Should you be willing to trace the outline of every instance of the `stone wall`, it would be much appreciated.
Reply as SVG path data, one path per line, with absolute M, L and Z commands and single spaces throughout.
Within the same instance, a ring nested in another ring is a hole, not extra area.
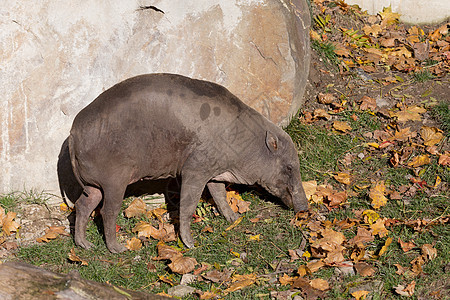
M 68 134 L 75 115 L 99 94 L 116 83 L 129 77 L 145 73 L 164 72 L 177 73 L 222 84 L 244 101 L 278 124 L 284 125 L 300 107 L 309 69 L 309 34 L 310 16 L 305 0 L 229 0 L 140 1 L 136 0 L 119 1 L 93 0 L 68 1 L 48 0 L 3 1 L 0 10 L 0 81 L 2 88 L 0 103 L 0 193 L 34 188 L 58 194 L 56 165 L 61 146 Z

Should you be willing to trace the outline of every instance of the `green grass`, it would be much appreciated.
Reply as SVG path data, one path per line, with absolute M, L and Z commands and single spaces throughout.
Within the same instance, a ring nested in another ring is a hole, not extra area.
M 446 131 L 447 138 L 449 138 L 450 136 L 450 102 L 448 101 L 443 101 L 438 104 L 438 105 L 433 107 L 432 110 L 432 114 L 435 119 L 440 123 L 442 130 Z
M 338 67 L 340 63 L 338 58 L 335 52 L 335 46 L 330 42 L 320 42 L 315 40 L 311 40 L 311 46 L 314 51 L 321 57 L 324 62 L 326 66 L 334 70 L 338 70 Z
M 414 81 L 419 83 L 426 82 L 426 81 L 434 79 L 435 77 L 427 68 L 426 70 L 418 71 L 413 73 L 413 77 Z

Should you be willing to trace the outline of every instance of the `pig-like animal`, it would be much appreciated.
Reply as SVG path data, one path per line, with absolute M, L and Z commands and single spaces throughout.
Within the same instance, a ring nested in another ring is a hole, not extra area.
M 75 243 L 84 248 L 89 248 L 93 245 L 86 240 L 86 226 L 91 213 L 103 199 L 103 205 L 100 211 L 103 219 L 105 238 L 108 249 L 115 253 L 124 251 L 125 247 L 117 242 L 116 235 L 116 221 L 127 185 L 142 179 L 159 179 L 180 176 L 182 181 L 180 199 L 180 237 L 189 248 L 194 246 L 190 228 L 192 217 L 203 190 L 207 186 L 219 210 L 229 222 L 235 221 L 239 215 L 232 211 L 226 200 L 225 182 L 252 185 L 257 183 L 297 212 L 308 209 L 308 203 L 302 186 L 297 151 L 290 137 L 281 129 L 244 103 L 220 85 L 173 74 L 149 74 L 130 78 L 106 90 L 76 116 L 69 137 L 69 152 L 74 173 L 84 190 L 76 202 Z

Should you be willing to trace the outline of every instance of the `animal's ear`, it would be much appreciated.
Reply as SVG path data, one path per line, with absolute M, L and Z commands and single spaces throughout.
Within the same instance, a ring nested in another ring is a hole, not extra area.
M 272 153 L 276 153 L 278 151 L 279 147 L 278 137 L 270 132 L 271 131 L 267 131 L 266 134 L 266 145 L 268 148 Z

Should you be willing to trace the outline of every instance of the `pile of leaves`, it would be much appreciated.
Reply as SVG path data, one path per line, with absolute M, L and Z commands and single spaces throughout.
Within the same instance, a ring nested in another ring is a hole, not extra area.
M 399 22 L 399 14 L 392 12 L 391 7 L 385 8 L 376 16 L 368 15 L 360 10 L 357 6 L 350 6 L 341 1 L 313 0 L 320 12 L 314 19 L 314 30 L 310 30 L 312 40 L 323 48 L 329 45 L 336 56 L 341 71 L 353 68 L 359 68 L 369 73 L 394 70 L 405 72 L 428 72 L 435 76 L 444 76 L 450 69 L 450 38 L 449 34 L 450 23 L 445 24 L 434 30 L 427 32 L 419 26 L 413 26 L 409 28 Z M 362 28 L 345 28 L 336 23 L 336 14 L 351 15 L 358 17 L 364 25 Z M 395 77 L 387 79 L 395 81 Z

